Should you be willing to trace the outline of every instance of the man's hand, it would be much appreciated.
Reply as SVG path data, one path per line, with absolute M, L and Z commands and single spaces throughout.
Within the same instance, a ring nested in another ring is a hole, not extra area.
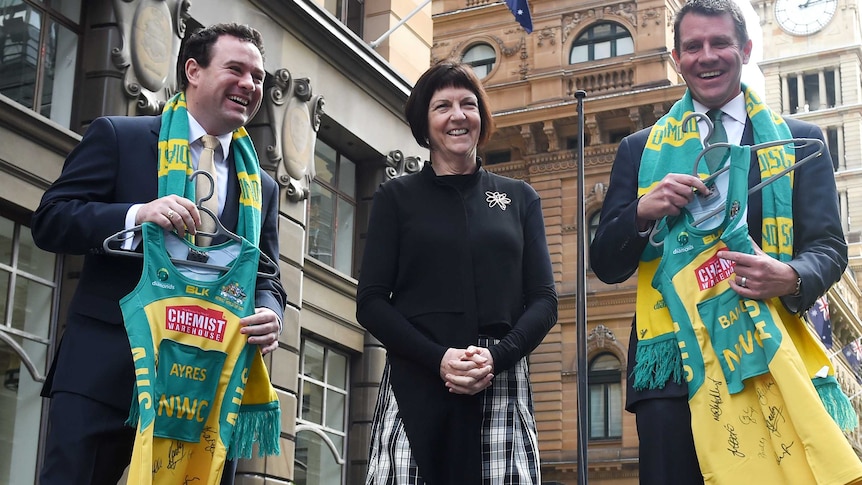
M 695 190 L 702 194 L 708 194 L 709 190 L 699 178 L 691 175 L 676 173 L 671 173 L 667 175 L 646 194 L 639 199 L 637 207 L 637 217 L 638 229 L 642 231 L 648 227 L 650 221 L 657 221 L 666 216 L 675 216 L 679 214 L 681 209 L 691 202 L 695 194 Z
M 797 273 L 792 267 L 767 255 L 755 243 L 754 247 L 755 255 L 731 251 L 719 251 L 717 256 L 735 263 L 734 277 L 729 280 L 731 288 L 744 298 L 761 300 L 793 294 L 796 290 Z
M 493 378 L 493 360 L 489 351 L 479 347 L 471 346 L 466 349 L 449 348 L 441 360 L 440 375 L 450 392 L 458 394 L 474 395 L 490 386 Z
M 187 229 L 192 236 L 201 223 L 199 210 L 191 200 L 175 195 L 169 195 L 152 201 L 143 205 L 139 208 L 135 218 L 135 224 L 139 225 L 145 222 L 152 222 L 167 230 L 175 229 L 180 236 L 184 236 Z
M 270 309 L 261 307 L 255 309 L 255 313 L 241 319 L 240 323 L 243 327 L 240 332 L 248 336 L 248 343 L 259 345 L 263 355 L 278 349 L 278 340 L 279 324 L 277 314 Z

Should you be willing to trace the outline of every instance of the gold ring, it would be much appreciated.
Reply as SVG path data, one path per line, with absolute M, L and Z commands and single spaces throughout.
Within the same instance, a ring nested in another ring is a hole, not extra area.
M 171 209 L 169 209 L 168 214 L 167 212 L 166 217 L 170 220 L 172 220 L 175 214 L 175 212 Z
M 740 286 L 746 288 L 747 288 L 746 284 L 747 282 L 747 278 L 744 276 L 742 276 L 741 279 Z

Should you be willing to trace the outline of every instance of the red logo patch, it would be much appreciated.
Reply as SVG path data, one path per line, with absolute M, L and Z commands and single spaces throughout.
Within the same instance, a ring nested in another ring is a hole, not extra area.
M 209 310 L 200 306 L 192 305 L 187 306 L 167 306 L 166 311 L 165 328 L 168 330 L 205 338 L 219 342 L 223 341 L 225 331 L 227 322 L 224 318 L 223 313 L 217 310 Z
M 734 262 L 720 258 L 716 254 L 694 270 L 701 292 L 716 285 L 722 281 L 728 279 L 733 272 L 734 266 Z

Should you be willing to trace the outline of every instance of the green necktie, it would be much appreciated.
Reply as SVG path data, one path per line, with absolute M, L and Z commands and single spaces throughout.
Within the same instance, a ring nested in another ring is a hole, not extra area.
M 727 134 L 722 122 L 723 111 L 719 109 L 713 109 L 706 112 L 713 124 L 713 130 L 708 142 L 711 144 L 728 141 Z M 706 159 L 708 171 L 712 174 L 722 166 L 729 152 L 728 148 L 716 148 L 706 152 L 704 156 Z

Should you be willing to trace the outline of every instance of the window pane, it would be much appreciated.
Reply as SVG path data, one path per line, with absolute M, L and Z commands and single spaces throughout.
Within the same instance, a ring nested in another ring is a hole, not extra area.
M 333 193 L 316 182 L 311 184 L 311 189 L 309 209 L 308 236 L 308 254 L 325 264 L 332 265 L 333 261 L 334 241 L 334 209 Z
M 622 398 L 621 383 L 608 384 L 608 433 L 609 437 L 621 437 L 622 419 Z
M 3 381 L 0 403 L 0 443 L 4 443 L 0 448 L 0 483 L 18 484 L 35 483 L 36 463 L 39 435 L 37 431 L 40 425 L 42 408 L 40 395 L 41 383 L 35 382 L 17 354 L 0 340 L 0 377 Z M 48 346 L 15 336 L 15 339 L 39 370 L 44 373 Z
M 53 300 L 53 289 L 48 286 L 38 283 L 19 275 L 16 279 L 14 302 L 12 320 L 12 327 L 42 338 L 48 338 L 51 312 L 51 304 Z
M 630 37 L 625 37 L 617 40 L 617 45 L 616 43 L 617 50 L 616 55 L 623 55 L 630 54 L 634 52 L 633 39 Z
M 337 190 L 351 198 L 355 197 L 356 186 L 356 167 L 355 163 L 343 156 L 340 159 L 338 170 L 338 179 Z
M 81 7 L 81 0 L 52 0 L 51 3 L 52 7 L 71 20 L 77 23 L 80 19 Z
M 615 370 L 620 370 L 620 363 L 618 359 L 614 356 L 610 354 L 605 353 L 595 358 L 590 365 L 590 371 Z
M 329 385 L 342 389 L 346 389 L 347 387 L 346 377 L 347 373 L 347 357 L 338 353 L 330 351 L 328 361 L 328 369 L 326 381 Z
M 12 266 L 12 254 L 14 230 L 15 225 L 11 220 L 0 217 L 0 263 Z M 0 298 L 6 298 L 3 294 Z
M 496 51 L 489 44 L 479 44 L 471 47 L 464 53 L 463 62 L 469 65 L 473 68 L 475 74 L 481 79 L 487 76 L 493 69 L 496 59 Z
M 303 352 L 303 375 L 320 381 L 324 381 L 324 348 L 320 345 L 310 341 L 306 341 Z
M 341 5 L 341 0 L 324 0 L 324 8 L 328 11 L 339 20 L 342 20 Z
M 341 483 L 341 466 L 337 464 L 332 451 L 319 435 L 310 432 L 304 431 L 297 434 L 296 439 L 294 480 L 297 485 L 329 485 Z
M 71 105 L 73 94 L 75 68 L 78 38 L 74 33 L 62 26 L 52 21 L 49 25 L 48 36 L 45 47 L 45 57 L 43 61 L 43 77 L 41 107 L 41 115 L 48 117 L 62 126 L 68 127 L 71 119 Z
M 590 402 L 589 416 L 590 418 L 590 438 L 596 438 L 605 437 L 605 410 L 604 385 L 590 386 L 589 392 Z
M 323 389 L 321 386 L 308 381 L 303 381 L 303 388 L 302 405 L 301 414 L 301 418 L 316 424 L 322 424 L 323 406 Z
M 613 24 L 605 23 L 596 25 L 592 29 L 594 39 L 606 38 L 612 34 Z
M 335 149 L 318 139 L 315 148 L 315 167 L 316 171 L 315 178 L 333 187 L 335 179 L 337 155 Z
M 0 10 L 0 92 L 28 108 L 34 108 L 35 88 L 37 69 L 41 20 L 41 14 L 25 5 L 19 0 L 13 0 Z
M 9 289 L 11 274 L 5 270 L 0 270 L 0 325 L 5 325 L 6 321 L 7 305 L 8 298 L 7 297 Z
M 476 63 L 481 64 L 485 64 L 489 62 L 493 62 L 496 58 L 495 50 L 489 45 L 485 44 L 479 44 L 472 47 L 466 51 L 463 58 L 463 62 L 470 64 Z
M 326 419 L 325 426 L 340 431 L 344 431 L 344 426 L 345 406 L 346 396 L 336 391 L 331 390 L 327 390 L 326 411 Z
M 589 50 L 587 45 L 576 45 L 578 46 L 573 46 L 570 57 L 570 63 L 573 64 L 581 62 L 585 62 L 589 60 Z
M 22 227 L 19 237 L 19 251 L 17 265 L 17 269 L 48 280 L 53 280 L 56 256 L 52 253 L 47 252 L 38 248 L 33 241 L 31 232 L 26 228 Z M 0 252 L 3 251 L 2 246 L 4 242 L 2 234 L 0 235 Z M 0 228 L 0 234 L 4 231 Z
M 338 198 L 336 230 L 335 253 L 336 255 L 335 268 L 345 274 L 351 274 L 353 258 L 354 211 L 354 206 L 342 198 Z
M 594 53 L 593 60 L 603 59 L 607 58 L 611 56 L 611 41 L 602 41 L 604 42 L 594 43 Z

